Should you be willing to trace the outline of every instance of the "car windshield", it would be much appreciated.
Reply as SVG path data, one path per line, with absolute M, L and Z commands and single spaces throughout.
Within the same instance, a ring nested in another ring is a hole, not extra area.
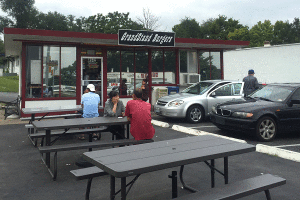
M 198 94 L 202 94 L 206 92 L 213 84 L 214 83 L 208 82 L 200 82 L 198 83 L 197 83 L 189 87 L 182 91 L 182 93 Z
M 272 85 L 268 85 L 259 90 L 251 95 L 252 98 L 257 98 L 268 101 L 280 102 L 285 101 L 287 97 L 291 94 L 293 90 L 291 88 L 285 87 L 276 86 Z

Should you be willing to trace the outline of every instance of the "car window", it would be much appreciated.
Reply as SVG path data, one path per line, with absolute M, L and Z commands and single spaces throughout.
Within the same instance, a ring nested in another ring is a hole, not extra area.
M 228 85 L 221 86 L 221 87 L 214 91 L 216 96 L 231 96 L 233 94 L 234 90 L 234 88 L 232 84 L 226 84 Z
M 231 86 L 233 86 L 232 89 L 232 94 L 235 95 L 240 95 L 241 90 L 242 86 L 242 83 L 235 83 Z
M 206 92 L 213 84 L 214 83 L 208 82 L 200 82 L 198 83 L 197 83 L 189 87 L 182 91 L 182 93 L 198 94 L 202 94 Z
M 298 88 L 292 96 L 292 98 L 290 99 L 295 100 L 300 100 L 300 88 Z
M 291 94 L 293 90 L 290 88 L 277 86 L 271 85 L 269 85 L 262 88 L 262 89 L 257 91 L 251 95 L 251 97 L 256 98 L 262 98 L 267 99 L 273 101 L 280 102 L 285 101 L 287 97 Z

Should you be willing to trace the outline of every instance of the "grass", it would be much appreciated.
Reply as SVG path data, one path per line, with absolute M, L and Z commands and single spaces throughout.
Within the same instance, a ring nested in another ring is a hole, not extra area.
M 19 88 L 19 76 L 4 76 L 6 77 L 2 76 L 4 77 L 0 77 L 0 92 L 18 92 Z

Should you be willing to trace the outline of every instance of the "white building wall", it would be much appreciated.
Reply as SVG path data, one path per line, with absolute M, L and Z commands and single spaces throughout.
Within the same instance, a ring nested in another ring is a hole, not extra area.
M 260 83 L 273 83 L 296 82 L 300 82 L 300 44 L 296 44 L 280 45 L 274 46 L 242 49 L 224 52 L 224 80 L 242 80 L 247 74 L 249 69 L 254 69 L 255 75 Z

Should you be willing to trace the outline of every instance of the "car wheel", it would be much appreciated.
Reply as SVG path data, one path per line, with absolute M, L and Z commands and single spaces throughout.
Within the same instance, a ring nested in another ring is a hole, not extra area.
M 202 121 L 204 117 L 204 113 L 203 109 L 199 106 L 194 105 L 196 106 L 191 106 L 188 110 L 186 116 L 187 120 L 192 123 L 198 123 Z
M 261 141 L 268 142 L 274 139 L 277 133 L 277 127 L 276 123 L 274 119 L 270 117 L 262 117 L 258 122 L 256 128 L 256 134 L 257 138 Z

